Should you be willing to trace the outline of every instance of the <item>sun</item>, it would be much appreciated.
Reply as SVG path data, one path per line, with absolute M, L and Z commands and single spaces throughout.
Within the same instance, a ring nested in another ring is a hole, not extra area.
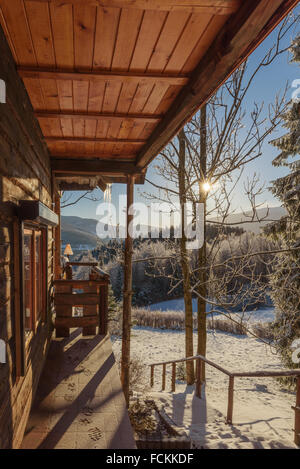
M 209 182 L 205 182 L 204 184 L 203 182 L 203 189 L 205 192 L 209 192 L 212 188 L 211 184 Z

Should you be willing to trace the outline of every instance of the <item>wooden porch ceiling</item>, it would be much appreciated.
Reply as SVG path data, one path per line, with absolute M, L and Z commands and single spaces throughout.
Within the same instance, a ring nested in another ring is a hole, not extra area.
M 0 20 L 43 133 L 53 162 L 53 172 L 63 178 L 72 177 L 73 185 L 77 176 L 101 174 L 106 182 L 125 182 L 128 173 L 138 174 L 137 182 L 142 182 L 147 166 L 183 125 L 292 8 L 297 4 L 298 0 L 49 0 L 0 0 Z M 63 172 L 56 169 L 60 166 L 64 168 Z

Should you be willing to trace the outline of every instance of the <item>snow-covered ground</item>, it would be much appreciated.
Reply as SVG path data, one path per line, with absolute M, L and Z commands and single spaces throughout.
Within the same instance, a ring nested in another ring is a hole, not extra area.
M 272 322 L 274 319 L 274 307 L 261 308 L 250 312 L 244 313 L 244 319 L 253 322 Z M 153 304 L 150 305 L 149 308 L 152 311 L 184 311 L 184 298 L 179 298 L 177 299 L 173 299 Z M 197 299 L 193 297 L 193 312 L 197 312 Z
M 294 394 L 283 390 L 273 378 L 235 378 L 233 426 L 226 425 L 225 420 L 227 405 L 228 377 L 211 367 L 207 367 L 207 381 L 201 401 L 194 396 L 194 389 L 178 381 L 175 394 L 169 392 L 170 386 L 171 366 L 167 370 L 167 390 L 161 393 L 161 367 L 157 367 L 155 374 L 155 385 L 153 389 L 149 388 L 145 391 L 154 397 L 164 415 L 180 433 L 184 433 L 190 436 L 196 447 L 215 448 L 296 448 L 293 442 L 294 414 L 291 408 L 295 400 Z M 254 338 L 237 336 L 219 332 L 208 332 L 207 357 L 230 371 L 243 371 L 276 370 L 282 368 L 279 357 L 274 354 L 271 349 Z M 150 369 L 146 366 L 152 363 L 176 359 L 184 357 L 184 333 L 180 331 L 169 331 L 135 327 L 132 331 L 132 356 L 140 358 L 145 365 L 145 384 L 149 384 Z M 121 342 L 117 339 L 113 345 L 114 353 L 119 356 Z M 193 341 L 196 345 L 196 333 Z

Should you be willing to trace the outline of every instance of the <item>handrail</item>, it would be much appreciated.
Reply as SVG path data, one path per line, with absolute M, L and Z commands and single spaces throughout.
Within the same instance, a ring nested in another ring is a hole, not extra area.
M 233 413 L 234 378 L 253 377 L 297 377 L 296 406 L 291 408 L 295 411 L 295 444 L 300 446 L 300 369 L 288 370 L 266 371 L 244 372 L 231 372 L 211 361 L 201 355 L 198 355 L 190 357 L 168 361 L 153 363 L 149 365 L 151 367 L 150 386 L 154 387 L 154 370 L 155 366 L 163 366 L 162 377 L 162 390 L 165 390 L 166 376 L 166 365 L 172 365 L 171 391 L 175 393 L 176 381 L 176 364 L 179 363 L 192 361 L 196 360 L 196 396 L 201 398 L 202 377 L 202 363 L 206 363 L 225 374 L 229 377 L 228 396 L 227 416 L 226 423 L 232 425 Z
M 202 356 L 203 355 L 199 355 L 195 356 L 185 358 L 169 361 L 162 362 L 158 363 L 154 363 L 149 366 L 153 366 L 166 365 L 174 363 L 186 362 L 195 360 L 200 359 L 204 362 L 219 370 L 220 371 L 229 376 L 232 376 L 233 374 L 227 370 Z

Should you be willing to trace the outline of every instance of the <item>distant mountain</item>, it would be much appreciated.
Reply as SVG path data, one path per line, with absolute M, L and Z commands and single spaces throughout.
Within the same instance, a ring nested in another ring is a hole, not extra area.
M 251 222 L 247 223 L 247 220 L 250 220 L 252 213 L 250 212 L 232 214 L 227 217 L 225 223 L 232 223 L 237 224 L 235 226 L 242 228 L 246 231 L 250 231 L 254 233 L 259 234 L 264 226 L 273 221 L 277 220 L 286 215 L 286 210 L 282 207 L 271 207 L 269 208 L 262 208 L 257 210 L 258 220 Z M 211 221 L 219 221 L 218 218 L 212 218 Z
M 77 216 L 61 216 L 62 230 L 62 244 L 66 244 L 69 243 L 76 248 L 76 246 L 83 245 L 87 246 L 91 248 L 95 247 L 97 243 L 96 227 L 99 221 L 92 219 L 82 218 Z M 226 223 L 233 223 L 237 226 L 242 228 L 246 231 L 250 231 L 257 234 L 261 232 L 261 228 L 273 220 L 277 220 L 286 214 L 285 208 L 280 207 L 272 207 L 268 209 L 264 208 L 257 210 L 258 218 L 264 221 L 255 221 L 250 223 L 246 223 L 251 213 L 246 211 L 246 214 L 240 213 L 229 215 L 226 220 Z M 218 221 L 218 218 L 212 218 L 211 221 Z
M 89 246 L 91 248 L 96 246 L 97 242 L 96 227 L 98 222 L 94 219 L 87 219 L 75 216 L 61 216 L 61 226 L 62 228 L 61 233 L 62 245 L 70 243 L 72 247 L 76 248 L 76 246 L 83 245 Z

